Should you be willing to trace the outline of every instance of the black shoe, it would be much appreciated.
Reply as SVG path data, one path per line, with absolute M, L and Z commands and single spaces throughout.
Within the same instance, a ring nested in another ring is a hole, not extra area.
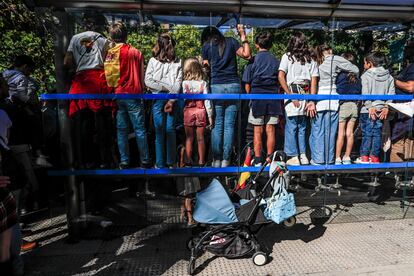
M 123 170 L 124 169 L 128 169 L 129 168 L 129 164 L 125 162 L 121 162 L 119 165 L 119 169 Z
M 110 169 L 111 166 L 108 164 L 101 164 L 99 167 L 99 169 Z
M 142 163 L 141 166 L 143 169 L 150 169 L 152 167 L 151 163 Z

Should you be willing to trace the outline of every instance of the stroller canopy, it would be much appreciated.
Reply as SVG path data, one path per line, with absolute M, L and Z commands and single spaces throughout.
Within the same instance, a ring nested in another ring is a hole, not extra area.
M 213 179 L 207 188 L 197 193 L 196 198 L 196 203 L 195 208 L 193 212 L 193 216 L 196 221 L 200 223 L 217 224 L 223 224 L 239 222 L 238 221 L 235 211 L 235 208 L 229 197 L 227 193 L 221 184 L 217 179 Z

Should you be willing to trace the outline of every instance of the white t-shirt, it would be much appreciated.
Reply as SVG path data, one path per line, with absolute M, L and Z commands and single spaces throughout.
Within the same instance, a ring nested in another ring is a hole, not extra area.
M 7 136 L 9 128 L 12 126 L 12 123 L 9 117 L 5 111 L 1 109 L 0 110 L 0 135 L 1 139 L 0 140 L 0 144 L 4 149 L 8 149 L 8 138 Z
M 301 62 L 297 61 L 295 57 L 290 57 L 294 60 L 289 59 L 288 52 L 282 56 L 279 68 L 279 71 L 284 71 L 286 74 L 286 80 L 289 87 L 293 84 L 297 84 L 310 83 L 312 77 L 319 77 L 319 72 L 318 67 L 316 62 L 312 60 L 310 63 L 301 64 Z M 297 109 L 291 101 L 285 105 L 285 110 L 288 117 L 295 116 L 305 115 L 305 111 L 306 101 L 300 101 L 300 105 Z M 285 104 L 286 102 L 289 100 L 285 100 Z
M 104 65 L 104 60 L 105 56 L 111 42 L 102 35 L 96 32 L 91 31 L 87 31 L 74 35 L 69 43 L 68 52 L 72 52 L 76 66 L 76 72 L 85 70 L 98 69 L 103 69 Z

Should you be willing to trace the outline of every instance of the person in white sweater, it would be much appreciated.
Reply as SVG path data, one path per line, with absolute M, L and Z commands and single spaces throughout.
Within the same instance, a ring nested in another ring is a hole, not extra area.
M 163 93 L 178 94 L 181 88 L 182 76 L 182 69 L 181 60 L 176 57 L 175 50 L 175 42 L 167 32 L 158 36 L 156 44 L 152 50 L 153 57 L 149 61 L 145 75 L 145 84 L 153 94 Z M 176 142 L 175 123 L 174 104 L 175 100 L 156 100 L 153 104 L 152 109 L 156 138 L 155 142 L 156 154 L 156 168 L 174 167 L 176 156 Z

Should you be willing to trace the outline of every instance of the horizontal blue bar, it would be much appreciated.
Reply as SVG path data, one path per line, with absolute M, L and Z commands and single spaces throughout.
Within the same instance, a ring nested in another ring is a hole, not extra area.
M 136 169 L 114 170 L 52 170 L 48 171 L 48 176 L 67 176 L 71 175 L 78 176 L 106 176 L 110 175 L 115 176 L 126 176 L 130 175 L 143 176 L 155 176 L 178 175 L 208 175 L 215 176 L 215 174 L 234 174 L 246 172 L 256 173 L 260 171 L 260 167 L 237 167 L 215 168 L 206 167 L 208 168 L 187 168 L 165 169 Z M 321 174 L 325 171 L 329 171 L 333 173 L 336 171 L 341 171 L 366 170 L 367 172 L 371 170 L 392 170 L 414 168 L 414 162 L 403 162 L 399 163 L 390 163 L 368 164 L 335 165 L 318 165 L 296 166 L 288 166 L 289 171 L 293 173 L 297 172 Z M 268 167 L 263 171 L 268 172 L 269 168 Z
M 211 100 L 281 100 L 285 99 L 296 100 L 347 100 L 351 101 L 362 100 L 385 100 L 408 101 L 414 100 L 413 95 L 330 95 L 288 94 L 41 94 L 41 100 L 86 100 L 88 99 L 93 100 L 100 99 L 105 100 L 128 99 L 162 100 L 177 99 Z

